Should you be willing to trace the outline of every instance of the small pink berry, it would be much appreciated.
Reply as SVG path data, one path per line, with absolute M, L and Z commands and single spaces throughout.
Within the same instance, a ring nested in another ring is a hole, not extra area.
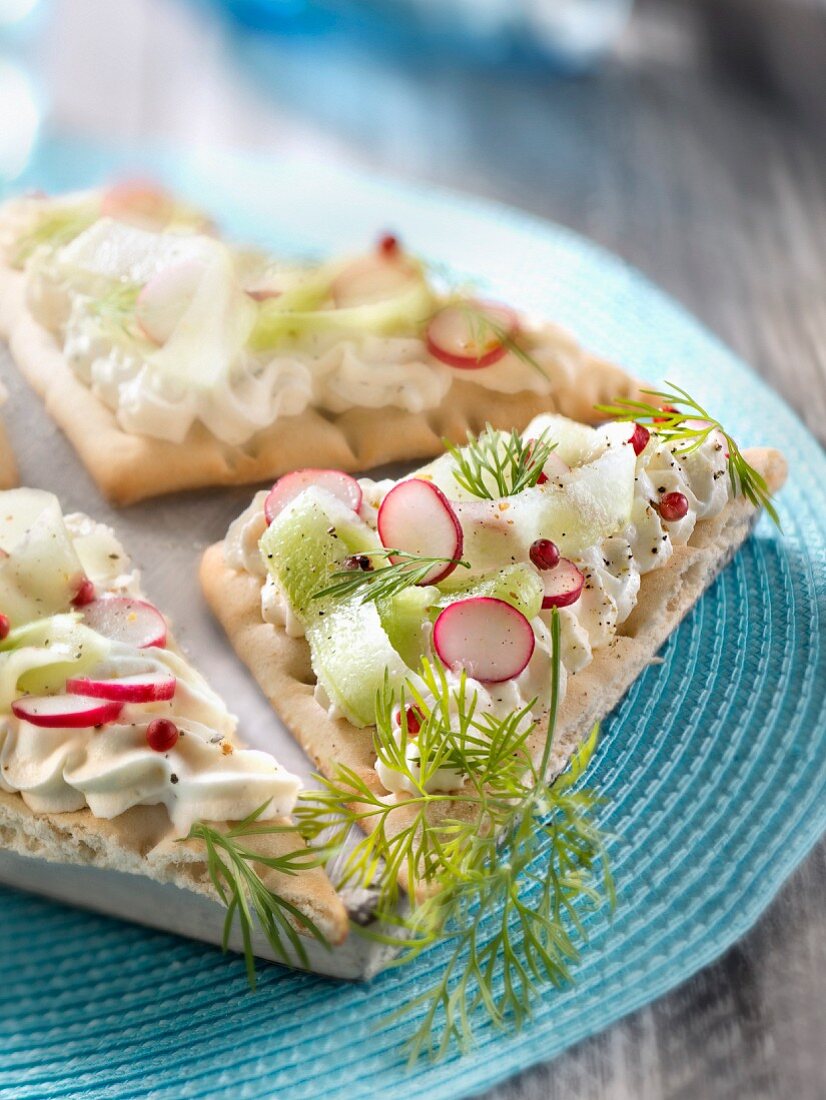
M 378 243 L 378 250 L 380 254 L 386 257 L 391 257 L 396 255 L 400 250 L 400 243 L 397 237 L 393 234 L 388 233 L 381 236 Z
M 11 629 L 9 620 L 7 616 L 3 614 L 0 614 L 0 640 L 4 640 L 8 635 Z
M 417 736 L 421 729 L 423 718 L 420 711 L 414 706 L 408 705 L 406 708 L 406 719 L 408 736 L 413 737 Z M 401 728 L 402 725 L 402 718 L 400 708 L 397 708 L 395 718 Z
M 639 456 L 645 448 L 650 438 L 650 432 L 642 424 L 635 424 L 634 431 L 629 440 L 634 449 L 635 455 Z
M 149 746 L 152 750 L 162 753 L 172 749 L 175 745 L 179 737 L 178 727 L 170 719 L 160 718 L 150 722 L 146 731 L 146 739 Z
M 95 598 L 95 587 L 92 581 L 85 577 L 78 587 L 75 597 L 72 601 L 74 606 L 79 607 L 84 606 L 92 602 Z
M 662 497 L 659 504 L 659 511 L 662 518 L 668 522 L 673 522 L 682 519 L 687 514 L 689 506 L 688 501 L 685 495 L 679 492 L 669 492 Z
M 541 538 L 534 541 L 530 547 L 529 553 L 531 561 L 538 570 L 549 570 L 555 568 L 560 560 L 560 553 L 558 547 L 552 540 Z

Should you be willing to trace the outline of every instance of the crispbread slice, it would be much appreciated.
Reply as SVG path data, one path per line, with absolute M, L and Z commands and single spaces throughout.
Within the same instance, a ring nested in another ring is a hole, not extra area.
M 5 335 L 19 370 L 45 402 L 49 414 L 68 437 L 98 486 L 112 503 L 121 505 L 179 490 L 265 481 L 302 466 L 323 466 L 358 472 L 393 461 L 410 461 L 432 457 L 442 450 L 444 436 L 464 443 L 467 431 L 480 432 L 488 421 L 496 427 L 523 428 L 539 412 L 555 411 L 577 420 L 592 420 L 595 405 L 636 391 L 636 384 L 622 369 L 595 356 L 586 355 L 581 368 L 552 395 L 498 393 L 457 377 L 440 406 L 417 414 L 390 407 L 378 409 L 356 408 L 338 415 L 311 409 L 297 416 L 283 418 L 239 447 L 221 442 L 202 425 L 196 423 L 181 444 L 126 433 L 118 426 L 114 413 L 74 374 L 52 334 L 35 321 L 25 304 L 23 275 L 0 265 L 0 335 Z
M 219 902 L 219 898 L 209 877 L 202 844 L 196 841 L 179 842 L 163 806 L 137 806 L 111 820 L 95 818 L 87 808 L 73 813 L 34 813 L 18 794 L 0 791 L 0 848 L 28 858 L 35 858 L 49 863 L 74 864 L 142 876 Z M 287 900 L 316 924 L 331 944 L 339 944 L 347 937 L 348 921 L 344 906 L 324 872 L 316 867 L 292 876 L 258 865 L 257 870 L 268 888 Z M 249 838 L 244 844 L 266 857 L 288 854 L 304 847 L 293 832 Z M 227 823 L 210 823 L 223 830 Z
M 112 819 L 96 818 L 88 808 L 68 813 L 33 812 L 19 793 L 0 790 L 0 850 L 49 863 L 72 864 L 136 875 L 220 902 L 207 868 L 204 845 L 200 840 L 181 841 L 164 806 L 136 806 Z M 343 903 L 323 870 L 313 867 L 292 876 L 257 863 L 255 868 L 266 885 L 315 923 L 331 945 L 343 942 L 348 933 L 348 916 Z M 244 838 L 244 845 L 261 856 L 274 857 L 304 850 L 304 843 L 294 830 L 287 833 L 272 833 Z M 181 654 L 173 638 L 169 637 L 167 647 Z M 207 822 L 223 832 L 228 822 Z M 289 824 L 285 819 L 271 824 Z M 303 929 L 299 922 L 295 922 L 300 933 Z
M 559 712 L 550 764 L 551 774 L 560 772 L 591 728 L 613 708 L 749 534 L 757 512 L 743 496 L 733 499 L 717 518 L 699 522 L 688 545 L 676 547 L 667 566 L 643 575 L 637 605 L 610 645 L 596 651 L 590 664 L 577 674 L 569 675 L 567 692 Z M 229 567 L 224 559 L 222 542 L 207 549 L 201 564 L 201 583 L 207 599 L 240 657 L 251 670 L 271 704 L 321 773 L 330 777 L 340 763 L 354 770 L 376 793 L 385 793 L 374 770 L 375 759 L 371 730 L 358 729 L 344 719 L 331 720 L 313 698 L 315 681 L 307 642 L 261 620 L 260 579 Z M 745 451 L 746 460 L 765 477 L 771 491 L 777 491 L 786 479 L 786 461 L 778 451 L 763 448 Z M 547 731 L 534 733 L 529 745 L 536 760 L 540 758 Z M 391 815 L 386 827 L 394 832 L 407 824 L 404 811 Z M 444 812 L 454 817 L 462 812 L 453 806 Z

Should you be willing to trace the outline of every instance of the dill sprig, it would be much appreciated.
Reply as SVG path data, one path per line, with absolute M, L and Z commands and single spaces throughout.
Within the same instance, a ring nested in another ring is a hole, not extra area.
M 511 496 L 536 485 L 542 475 L 544 465 L 556 445 L 548 440 L 544 431 L 538 438 L 525 440 L 514 429 L 509 433 L 496 430 L 488 423 L 485 430 L 477 437 L 468 431 L 466 445 L 458 447 L 446 439 L 442 441 L 455 461 L 453 476 L 457 483 L 476 498 L 490 499 Z
M 648 424 L 654 432 L 667 442 L 680 445 L 675 448 L 674 454 L 687 454 L 699 448 L 714 431 L 719 432 L 724 437 L 728 451 L 728 471 L 733 494 L 743 495 L 756 507 L 763 507 L 775 524 L 780 528 L 780 521 L 772 500 L 772 494 L 764 477 L 748 463 L 734 439 L 715 418 L 684 389 L 667 379 L 665 385 L 671 387 L 671 391 L 645 390 L 641 391 L 659 400 L 659 405 L 627 399 L 617 399 L 613 404 L 597 405 L 596 410 L 616 420 Z
M 288 823 L 279 824 L 261 823 L 259 819 L 268 806 L 266 802 L 247 817 L 224 832 L 202 822 L 193 823 L 188 836 L 179 841 L 198 840 L 205 845 L 207 868 L 213 885 L 226 910 L 222 946 L 226 952 L 234 920 L 238 920 L 241 931 L 248 982 L 255 989 L 255 959 L 252 938 L 256 920 L 277 957 L 290 962 L 289 946 L 304 966 L 309 966 L 306 950 L 297 929 L 301 929 L 327 947 L 326 937 L 310 918 L 289 901 L 268 888 L 255 867 L 259 865 L 292 876 L 320 865 L 325 858 L 323 850 L 311 851 L 303 847 L 278 856 L 267 856 L 242 843 L 245 839 L 280 833 L 295 833 L 295 827 Z
M 401 949 L 393 965 L 407 964 L 436 943 L 451 944 L 437 982 L 394 1016 L 425 1009 L 406 1046 L 412 1063 L 423 1055 L 438 1059 L 455 1042 L 463 1049 L 471 1042 L 477 1015 L 484 1015 L 496 1026 L 521 1025 L 546 984 L 560 985 L 570 980 L 570 966 L 579 955 L 574 937 L 585 938 L 579 908 L 600 903 L 600 882 L 613 902 L 613 888 L 601 833 L 591 814 L 598 800 L 565 778 L 552 782 L 548 772 L 560 690 L 559 618 L 554 610 L 551 624 L 552 662 L 548 732 L 539 764 L 532 760 L 526 742 L 537 726 L 532 717 L 535 701 L 502 719 L 476 713 L 476 699 L 464 676 L 452 687 L 442 666 L 423 661 L 419 675 L 396 697 L 386 683 L 378 698 L 375 746 L 379 761 L 399 772 L 409 792 L 390 798 L 376 793 L 356 771 L 340 765 L 332 779 L 319 778 L 320 789 L 302 794 L 296 813 L 300 830 L 310 842 L 325 832 L 332 850 L 343 845 L 353 825 L 370 828 L 346 854 L 341 865 L 344 880 L 376 891 L 378 930 L 361 929 L 361 935 Z M 428 791 L 433 776 L 446 768 L 456 771 L 456 791 Z M 409 736 L 407 705 L 414 707 L 421 727 L 414 741 Z M 578 772 L 595 744 L 595 731 L 579 756 Z M 401 735 L 394 730 L 393 715 L 399 708 Z M 402 884 L 408 896 L 407 908 L 402 903 Z
M 351 556 L 340 563 L 350 562 L 350 567 L 335 570 L 330 577 L 331 583 L 313 594 L 313 599 L 330 597 L 343 598 L 356 594 L 360 595 L 362 603 L 374 602 L 391 597 L 411 586 L 422 584 L 436 566 L 451 564 L 470 569 L 470 564 L 464 560 L 441 557 L 428 557 L 399 550 L 385 548 Z M 398 559 L 375 569 L 372 564 L 372 558 L 391 558 Z M 362 559 L 367 568 L 362 568 Z
M 90 309 L 102 323 L 119 328 L 128 336 L 134 336 L 134 318 L 137 299 L 140 292 L 140 287 L 130 283 L 115 283 L 101 296 L 90 303 Z

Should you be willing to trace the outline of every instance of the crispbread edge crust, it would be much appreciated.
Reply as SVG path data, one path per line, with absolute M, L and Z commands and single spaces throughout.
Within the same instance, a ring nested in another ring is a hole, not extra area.
M 567 693 L 559 711 L 550 766 L 553 775 L 562 769 L 590 729 L 617 704 L 634 680 L 654 658 L 656 652 L 747 537 L 757 513 L 744 497 L 737 497 L 715 519 L 699 522 L 689 545 L 676 548 L 667 566 L 643 576 L 637 607 L 611 645 L 596 652 L 591 663 L 579 673 L 569 676 Z M 209 547 L 202 559 L 200 574 L 204 594 L 241 659 L 248 666 L 271 704 L 320 772 L 330 778 L 340 763 L 356 771 L 375 792 L 384 793 L 375 771 L 371 730 L 359 730 L 344 719 L 331 720 L 314 699 L 314 679 L 307 642 L 261 620 L 259 578 L 230 568 L 224 559 L 222 542 Z M 745 452 L 747 460 L 764 476 L 773 492 L 781 488 L 786 476 L 786 461 L 777 450 L 757 448 Z M 540 757 L 546 733 L 542 730 L 530 740 L 534 757 Z M 394 830 L 404 827 L 404 815 L 399 812 Z
M 0 335 L 5 335 L 19 370 L 44 401 L 48 412 L 67 436 L 106 498 L 118 506 L 179 490 L 253 483 L 274 478 L 290 470 L 310 465 L 361 471 L 394 461 L 411 461 L 432 457 L 442 450 L 444 436 L 463 443 L 468 430 L 479 432 L 487 421 L 500 428 L 523 428 L 539 412 L 556 411 L 580 421 L 594 418 L 594 405 L 634 392 L 637 384 L 619 367 L 587 354 L 582 370 L 553 395 L 496 393 L 458 377 L 440 406 L 416 415 L 396 408 L 354 409 L 335 415 L 309 409 L 300 415 L 283 419 L 239 447 L 223 443 L 197 423 L 180 444 L 129 434 L 119 428 L 114 415 L 71 370 L 52 334 L 35 321 L 25 304 L 23 274 L 0 264 Z

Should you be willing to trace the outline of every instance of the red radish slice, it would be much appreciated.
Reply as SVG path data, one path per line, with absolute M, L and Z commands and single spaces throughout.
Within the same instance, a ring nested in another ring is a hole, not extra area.
M 518 329 L 518 317 L 509 307 L 497 303 L 469 302 L 466 307 L 459 305 L 450 305 L 439 311 L 429 323 L 426 335 L 427 348 L 431 355 L 447 365 L 462 369 L 471 370 L 490 366 L 505 356 L 507 348 L 501 338 L 501 332 L 510 338 Z
M 68 693 L 122 702 L 143 703 L 169 700 L 174 696 L 177 682 L 174 676 L 162 673 L 149 673 L 106 679 L 98 679 L 83 677 L 69 679 L 66 683 L 66 689 Z
M 580 597 L 584 584 L 584 576 L 580 569 L 571 561 L 566 558 L 561 558 L 555 568 L 539 573 L 544 585 L 543 609 L 565 607 L 575 603 Z
M 101 215 L 131 222 L 163 224 L 170 220 L 174 211 L 174 201 L 168 193 L 151 181 L 133 179 L 114 184 L 106 190 L 102 198 Z
M 306 489 L 313 486 L 327 490 L 357 513 L 361 506 L 363 494 L 358 482 L 352 477 L 341 470 L 306 468 L 287 474 L 276 481 L 266 498 L 263 506 L 268 526 L 286 506 Z
M 525 669 L 534 653 L 535 639 L 533 629 L 524 615 L 507 602 L 491 597 L 471 597 L 454 603 L 445 608 L 436 619 L 433 630 L 433 644 L 440 661 L 454 671 L 465 670 L 470 677 L 485 682 L 494 683 L 513 679 Z
M 259 303 L 268 300 L 276 298 L 281 296 L 282 292 L 281 290 L 271 286 L 262 285 L 255 287 L 249 287 L 245 288 L 245 292 L 250 298 Z
M 126 643 L 137 648 L 165 647 L 167 638 L 166 622 L 160 612 L 148 602 L 128 597 L 109 596 L 94 600 L 84 608 L 84 621 L 87 626 L 113 641 Z
M 558 478 L 569 473 L 571 468 L 555 452 L 551 452 L 543 465 L 543 472 L 546 478 Z
M 170 338 L 194 297 L 204 273 L 204 263 L 194 258 L 174 264 L 163 270 L 146 284 L 139 293 L 136 303 L 136 319 L 140 327 L 149 340 L 160 346 Z
M 422 556 L 451 559 L 443 563 L 435 564 L 419 583 L 423 585 L 434 584 L 447 577 L 455 569 L 463 551 L 463 532 L 457 515 L 442 491 L 432 483 L 417 478 L 398 483 L 383 499 L 377 515 L 378 533 L 383 546 Z M 390 557 L 391 562 L 399 559 Z
M 368 304 L 390 298 L 402 291 L 407 284 L 418 277 L 418 271 L 398 253 L 387 253 L 378 250 L 372 254 L 357 260 L 342 270 L 332 282 L 331 293 L 337 308 L 348 308 Z
M 36 726 L 47 728 L 82 728 L 101 725 L 113 721 L 119 716 L 124 704 L 118 701 L 104 700 L 78 695 L 62 695 L 20 698 L 12 703 L 12 711 L 15 716 Z

